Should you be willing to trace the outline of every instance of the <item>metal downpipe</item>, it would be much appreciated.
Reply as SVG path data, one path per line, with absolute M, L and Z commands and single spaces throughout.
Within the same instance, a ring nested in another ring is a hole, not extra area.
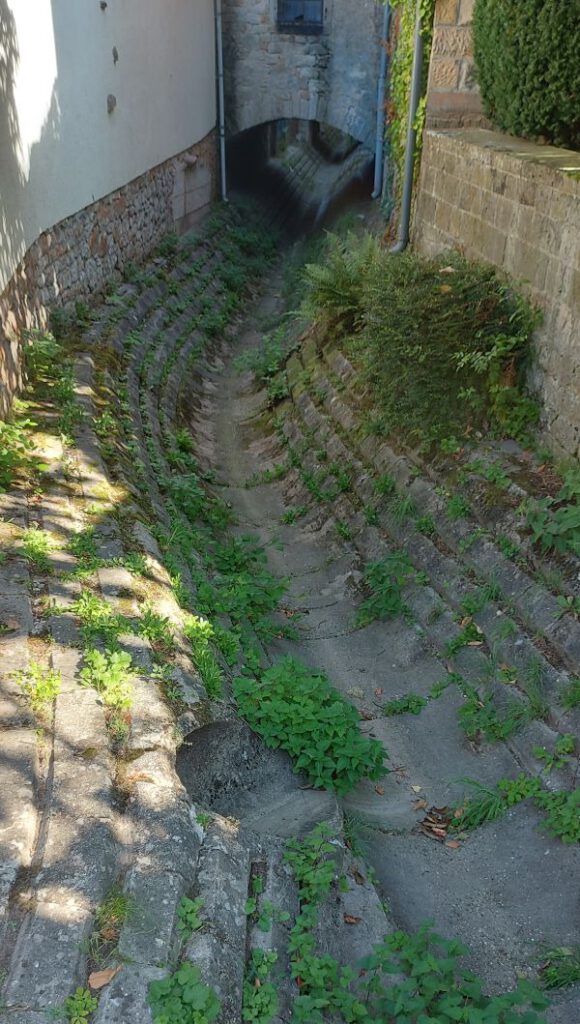
M 383 21 L 381 54 L 377 92 L 377 106 L 375 152 L 374 187 L 371 198 L 376 199 L 381 194 L 382 186 L 383 162 L 383 147 L 385 120 L 385 111 L 384 107 L 385 99 L 384 95 L 388 61 L 387 48 L 390 27 L 391 13 L 390 3 L 386 0 Z
M 407 247 L 409 240 L 412 193 L 413 189 L 414 163 L 416 136 L 415 121 L 421 95 L 424 47 L 422 32 L 421 5 L 421 0 L 417 0 L 416 10 L 414 52 L 412 72 L 406 147 L 403 180 L 403 189 L 397 239 L 396 244 L 390 249 L 390 253 L 397 254 L 403 252 Z
M 224 86 L 223 42 L 222 27 L 222 0 L 215 0 L 216 49 L 217 67 L 218 118 L 220 165 L 221 197 L 224 202 L 228 202 L 227 189 L 226 162 L 225 133 L 225 109 Z

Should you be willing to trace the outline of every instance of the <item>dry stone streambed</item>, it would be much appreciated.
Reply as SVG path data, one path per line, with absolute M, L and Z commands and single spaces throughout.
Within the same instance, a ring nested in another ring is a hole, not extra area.
M 2 779 L 0 853 L 1 1014 L 10 1024 L 41 1024 L 99 969 L 112 971 L 85 1016 L 98 1024 L 133 1024 L 149 1021 L 148 986 L 183 962 L 193 963 L 221 1000 L 221 1022 L 241 1021 L 244 977 L 252 948 L 279 954 L 272 975 L 279 995 L 275 1021 L 289 1021 L 297 988 L 290 975 L 289 931 L 300 909 L 296 882 L 283 854 L 288 839 L 327 821 L 335 837 L 337 872 L 315 929 L 319 950 L 353 964 L 396 926 L 414 932 L 427 917 L 472 948 L 471 963 L 493 991 L 513 988 L 518 976 L 533 974 L 541 945 L 562 946 L 578 940 L 578 850 L 542 830 L 543 813 L 529 799 L 463 839 L 437 842 L 420 828 L 428 810 L 460 805 L 468 776 L 486 785 L 539 769 L 531 751 L 537 743 L 551 749 L 559 732 L 575 731 L 555 697 L 576 666 L 576 620 L 553 619 L 548 599 L 477 545 L 460 554 L 454 525 L 439 548 L 381 506 L 374 524 L 363 515 L 377 478 L 389 471 L 428 501 L 430 481 L 406 473 L 404 461 L 375 442 L 359 446 L 354 371 L 340 353 L 306 348 L 287 365 L 292 397 L 272 412 L 250 373 L 239 370 L 238 355 L 260 342 L 262 325 L 282 314 L 278 272 L 268 275 L 261 296 L 247 287 L 272 256 L 264 235 L 251 235 L 245 214 L 232 210 L 214 216 L 200 237 L 171 245 L 121 289 L 74 346 L 74 382 L 78 408 L 72 445 L 61 433 L 57 400 L 43 392 L 32 398 L 36 443 L 47 468 L 35 482 L 23 478 L 1 497 L 6 559 L 0 564 Z M 288 652 L 327 677 L 360 710 L 362 730 L 384 741 L 391 771 L 380 784 L 362 783 L 346 799 L 306 786 L 283 752 L 269 751 L 237 716 L 227 681 L 236 670 L 226 643 L 192 641 L 191 615 L 203 593 L 208 553 L 191 542 L 198 499 L 217 532 L 258 536 L 273 577 L 289 580 L 280 622 L 296 621 L 297 639 L 254 638 L 266 663 Z M 491 654 L 523 672 L 532 659 L 541 666 L 549 710 L 504 743 L 468 742 L 457 718 L 465 697 L 449 684 L 416 715 L 384 716 L 382 705 L 411 691 L 425 697 L 453 671 L 477 686 L 489 675 Z M 404 541 L 422 577 L 408 580 L 404 595 L 411 614 L 354 628 L 363 595 L 363 566 Z M 456 611 L 475 586 L 478 556 L 501 578 L 517 630 L 501 640 L 493 632 L 508 610 L 491 598 L 477 619 L 486 643 L 448 648 L 459 632 Z M 98 650 L 110 646 L 131 656 L 130 706 L 108 703 L 95 685 L 80 685 L 89 640 Z M 22 680 L 35 664 L 57 673 L 61 684 L 39 713 L 22 699 Z M 318 498 L 307 485 L 334 466 L 348 474 L 349 487 Z M 547 1018 L 554 1024 L 577 1024 L 580 1005 L 574 992 L 557 999 Z M 22 538 L 34 527 L 52 538 L 45 562 L 28 555 Z M 266 932 L 247 908 L 259 877 L 261 902 L 277 909 Z M 202 926 L 187 933 L 180 926 L 183 899 L 200 900 Z M 523 629 L 518 602 L 543 625 L 549 641 L 538 647 L 535 628 Z M 112 892 L 130 912 L 99 926 Z M 571 786 L 563 771 L 549 776 L 548 786 Z M 263 471 L 284 462 L 286 469 L 264 484 Z M 232 526 L 221 521 L 225 501 L 235 513 Z M 289 523 L 288 507 L 307 510 Z M 266 259 L 251 262 L 261 244 Z M 203 483 L 203 498 L 189 482 Z

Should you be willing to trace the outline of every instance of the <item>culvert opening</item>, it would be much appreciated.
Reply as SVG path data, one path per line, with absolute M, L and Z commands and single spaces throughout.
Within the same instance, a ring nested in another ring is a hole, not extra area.
M 240 133 L 229 140 L 227 146 L 227 169 L 230 188 L 234 191 L 256 196 L 269 207 L 279 224 L 299 232 L 315 225 L 320 226 L 328 215 L 370 196 L 373 185 L 373 154 L 357 140 L 335 128 L 318 122 L 292 119 L 281 119 L 259 125 Z
M 270 750 L 244 722 L 234 720 L 208 724 L 187 735 L 177 753 L 176 770 L 193 804 L 226 817 L 234 818 L 251 831 L 281 836 L 302 835 L 321 820 L 334 819 L 337 813 L 336 799 L 326 792 L 309 789 L 303 776 L 294 773 L 291 758 L 281 750 Z

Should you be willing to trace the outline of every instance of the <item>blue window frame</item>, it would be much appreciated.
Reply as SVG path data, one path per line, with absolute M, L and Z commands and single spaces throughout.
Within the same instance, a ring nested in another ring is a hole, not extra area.
M 278 28 L 283 32 L 287 32 L 307 34 L 316 34 L 322 32 L 323 22 L 323 0 L 278 0 Z

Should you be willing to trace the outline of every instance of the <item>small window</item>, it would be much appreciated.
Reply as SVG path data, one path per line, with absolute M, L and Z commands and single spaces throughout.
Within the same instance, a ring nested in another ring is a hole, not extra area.
M 322 32 L 323 18 L 323 0 L 278 0 L 278 28 L 284 32 L 314 34 Z

